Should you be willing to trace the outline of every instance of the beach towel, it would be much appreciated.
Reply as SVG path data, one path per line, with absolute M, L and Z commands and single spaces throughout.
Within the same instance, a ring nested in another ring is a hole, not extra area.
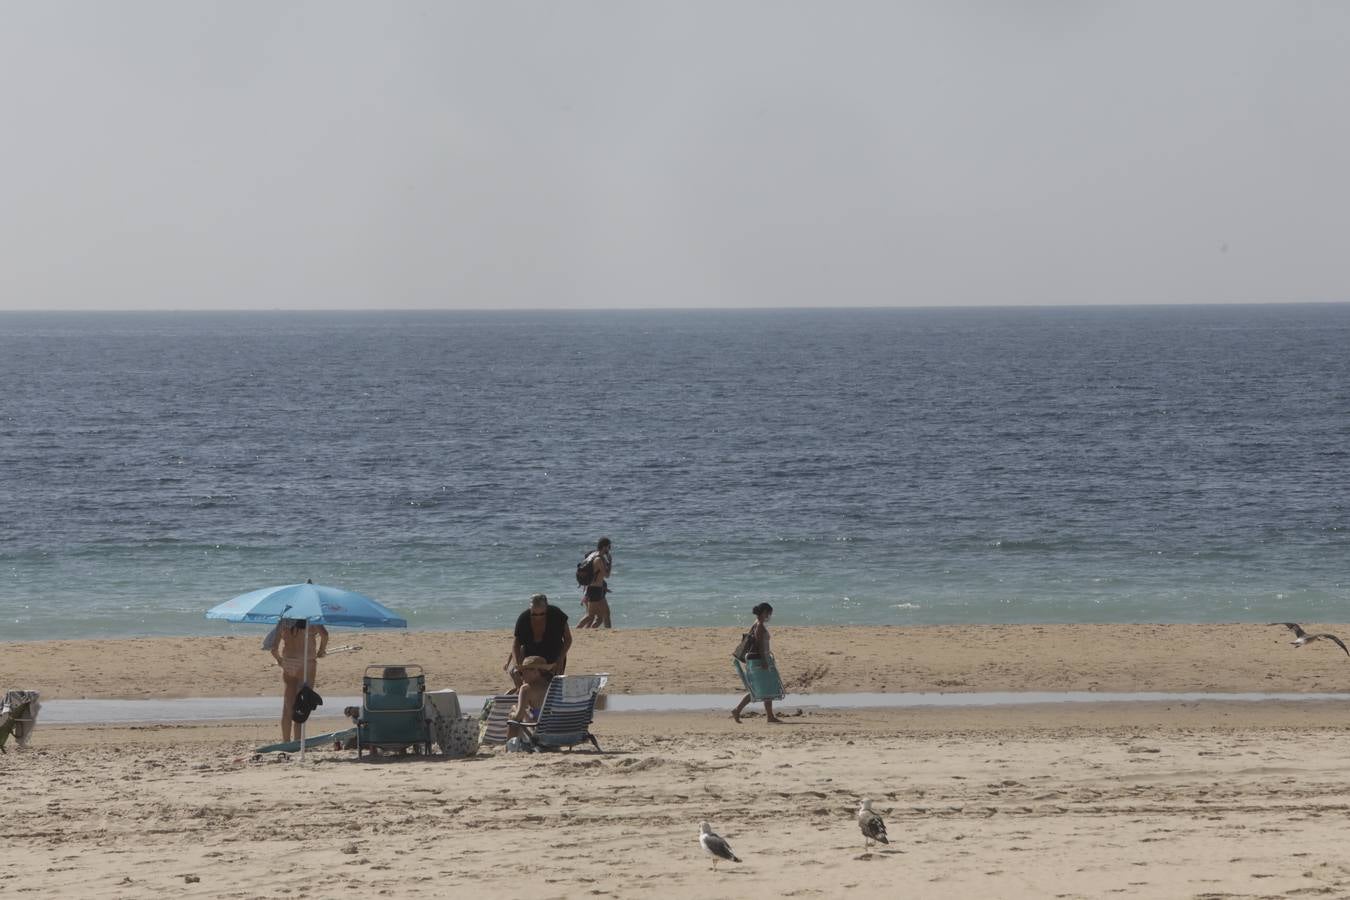
M 583 701 L 589 700 L 591 694 L 602 690 L 608 681 L 608 674 L 597 674 L 586 676 L 571 676 L 561 680 L 561 696 L 558 698 L 564 702 Z
M 780 676 L 776 667 L 776 661 L 770 655 L 768 668 L 761 667 L 759 658 L 742 663 L 740 660 L 733 660 L 734 665 L 745 687 L 754 701 L 771 700 L 781 700 L 785 695 Z
M 305 737 L 304 744 L 305 748 L 323 749 L 331 746 L 336 742 L 346 745 L 348 741 L 354 741 L 356 734 L 356 727 Z M 299 752 L 302 743 L 297 739 L 292 741 L 271 744 L 256 748 L 255 752 L 260 753 L 285 752 Z

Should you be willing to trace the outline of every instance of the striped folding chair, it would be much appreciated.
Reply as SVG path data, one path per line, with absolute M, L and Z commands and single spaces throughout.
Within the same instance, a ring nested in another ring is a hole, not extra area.
M 573 747 L 588 740 L 599 752 L 601 748 L 590 730 L 598 695 L 607 683 L 608 674 L 589 675 L 555 676 L 550 683 L 536 722 L 509 722 L 520 727 L 522 738 L 534 749 L 541 750 Z
M 13 690 L 5 692 L 0 702 L 0 753 L 4 753 L 7 740 L 13 736 L 19 749 L 26 746 L 35 727 L 40 705 L 38 691 Z
M 505 745 L 508 739 L 508 721 L 517 701 L 516 694 L 503 694 L 490 697 L 485 701 L 483 711 L 480 717 L 480 744 L 489 745 Z

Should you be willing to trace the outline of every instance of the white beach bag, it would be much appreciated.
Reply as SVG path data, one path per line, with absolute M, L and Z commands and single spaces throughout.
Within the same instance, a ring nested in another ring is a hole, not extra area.
M 465 757 L 475 755 L 479 748 L 479 723 L 477 717 L 463 715 L 453 719 L 441 719 L 436 722 L 437 742 L 443 755 L 454 757 Z

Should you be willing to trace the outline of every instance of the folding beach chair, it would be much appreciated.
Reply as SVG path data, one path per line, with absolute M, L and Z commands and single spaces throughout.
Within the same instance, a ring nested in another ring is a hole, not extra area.
M 596 738 L 588 731 L 593 719 L 597 696 L 607 682 L 608 674 L 589 675 L 556 676 L 551 680 L 536 722 L 512 721 L 508 724 L 519 726 L 522 741 L 532 749 L 543 750 L 572 747 L 588 740 L 597 751 L 601 749 Z
M 417 665 L 373 665 L 367 667 L 363 680 L 363 699 L 356 732 L 358 757 L 368 748 L 402 751 L 411 746 L 418 752 L 430 755 L 432 738 L 431 719 L 425 709 L 425 677 L 422 667 Z
M 12 735 L 15 739 L 17 745 L 20 749 L 26 746 L 35 727 L 38 714 L 40 710 L 39 693 L 35 691 L 13 690 L 5 693 L 0 703 L 0 753 L 5 753 L 5 744 Z
M 501 694 L 486 699 L 480 719 L 480 744 L 493 745 L 504 745 L 508 739 L 508 720 L 518 699 L 515 694 Z

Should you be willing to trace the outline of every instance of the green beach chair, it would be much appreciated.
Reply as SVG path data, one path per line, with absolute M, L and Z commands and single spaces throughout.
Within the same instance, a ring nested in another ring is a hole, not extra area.
M 363 701 L 356 732 L 358 759 L 368 749 L 403 751 L 412 746 L 415 752 L 431 755 L 432 721 L 425 709 L 425 677 L 422 667 L 417 665 L 374 665 L 367 667 L 363 680 Z

